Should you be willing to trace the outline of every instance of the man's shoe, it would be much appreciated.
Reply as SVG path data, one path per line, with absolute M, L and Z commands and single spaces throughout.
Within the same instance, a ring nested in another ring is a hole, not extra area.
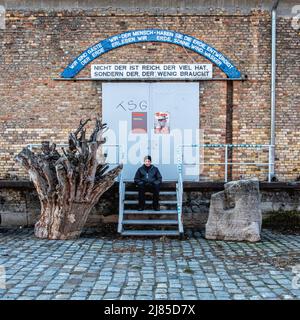
M 139 206 L 138 211 L 143 211 L 144 209 L 144 207 L 140 207 Z

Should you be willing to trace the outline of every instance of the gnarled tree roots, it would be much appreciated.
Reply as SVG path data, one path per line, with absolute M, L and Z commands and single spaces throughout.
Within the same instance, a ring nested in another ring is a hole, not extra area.
M 121 164 L 109 171 L 109 165 L 104 162 L 106 157 L 100 157 L 104 160 L 97 162 L 97 151 L 100 145 L 104 143 L 103 133 L 106 129 L 106 124 L 101 124 L 100 119 L 98 117 L 93 131 L 88 140 L 86 137 L 86 131 L 85 126 L 90 120 L 80 121 L 80 125 L 76 131 L 69 134 L 68 148 L 65 151 L 64 147 L 61 154 L 57 151 L 54 143 L 50 145 L 49 141 L 42 142 L 41 153 L 33 153 L 29 148 L 25 148 L 14 158 L 23 165 L 29 174 L 37 191 L 41 204 L 41 213 L 39 221 L 35 224 L 35 235 L 40 238 L 55 239 L 72 239 L 79 236 L 91 210 L 98 201 L 101 195 L 113 185 L 115 178 L 123 168 Z

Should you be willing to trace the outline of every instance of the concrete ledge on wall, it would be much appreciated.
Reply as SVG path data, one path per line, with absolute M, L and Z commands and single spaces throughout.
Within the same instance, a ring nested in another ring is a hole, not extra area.
M 133 13 L 133 12 L 153 14 L 189 14 L 215 14 L 219 12 L 221 14 L 246 14 L 251 12 L 251 10 L 266 10 L 270 11 L 274 1 L 270 0 L 257 1 L 253 0 L 248 1 L 242 0 L 230 0 L 226 1 L 216 0 L 208 1 L 202 0 L 191 0 L 187 1 L 177 0 L 171 2 L 166 0 L 157 1 L 139 0 L 117 0 L 113 1 L 105 0 L 91 0 L 87 1 L 81 0 L 63 0 L 59 1 L 47 0 L 34 0 L 30 1 L 16 0 L 0 0 L 0 5 L 4 6 L 9 10 L 41 10 L 48 11 L 52 10 L 56 11 L 63 10 L 98 10 L 107 13 L 110 11 L 118 11 L 126 13 Z M 299 3 L 295 0 L 286 0 L 280 3 L 278 10 L 278 15 L 292 16 L 291 8 Z
M 224 182 L 198 182 L 184 181 L 184 189 L 187 190 L 195 191 L 203 189 L 215 190 L 216 191 L 224 189 Z M 260 190 L 300 190 L 300 182 L 260 182 Z M 15 189 L 34 189 L 34 186 L 32 182 L 28 180 L 0 180 L 0 189 L 10 188 Z M 162 188 L 174 188 L 176 183 L 175 181 L 173 182 L 163 182 Z M 127 188 L 134 188 L 134 183 L 129 183 Z M 116 181 L 112 188 L 118 188 L 118 183 Z
M 28 224 L 28 220 L 27 213 L 25 212 L 14 212 L 10 211 L 8 212 L 0 212 L 0 226 L 27 226 Z

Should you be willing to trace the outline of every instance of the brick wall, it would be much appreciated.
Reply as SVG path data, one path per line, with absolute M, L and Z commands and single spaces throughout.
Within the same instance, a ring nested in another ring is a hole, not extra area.
M 257 10 L 242 14 L 228 14 L 223 12 L 204 14 L 165 14 L 126 13 L 108 9 L 104 12 L 100 10 L 60 10 L 54 11 L 42 10 L 28 11 L 8 10 L 6 14 L 6 30 L 0 30 L 0 151 L 0 178 L 27 177 L 24 172 L 12 159 L 27 143 L 38 143 L 45 139 L 50 139 L 57 142 L 66 142 L 68 132 L 77 126 L 79 119 L 92 116 L 101 111 L 101 83 L 90 81 L 54 81 L 69 62 L 89 46 L 109 36 L 129 30 L 148 28 L 170 29 L 191 35 L 208 43 L 230 58 L 242 72 L 248 76 L 248 81 L 233 83 L 233 96 L 232 137 L 233 143 L 251 143 L 268 144 L 270 133 L 270 110 L 271 28 L 270 12 Z M 299 33 L 291 27 L 291 18 L 279 17 L 278 22 L 277 74 L 276 171 L 281 181 L 294 180 L 300 173 L 300 139 L 299 72 L 300 68 L 299 49 Z M 114 50 L 96 59 L 93 63 L 177 63 L 208 62 L 194 52 L 189 52 L 178 46 L 161 43 L 139 43 L 125 46 Z M 206 143 L 226 143 L 226 81 L 200 82 L 200 124 L 204 131 Z M 223 173 L 221 168 L 206 168 L 205 175 L 209 178 L 221 178 Z M 253 171 L 250 166 L 242 174 L 260 174 L 262 179 L 266 178 L 264 169 Z M 206 160 L 222 159 L 222 153 L 207 153 Z M 245 159 L 250 153 L 237 151 L 233 155 L 234 159 Z M 78 75 L 82 77 L 89 76 L 89 66 Z M 214 67 L 214 76 L 225 77 L 218 69 Z M 239 176 L 241 172 L 234 170 L 233 177 Z

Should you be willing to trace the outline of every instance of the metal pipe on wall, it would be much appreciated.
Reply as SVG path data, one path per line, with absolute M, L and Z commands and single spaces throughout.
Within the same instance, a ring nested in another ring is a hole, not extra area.
M 275 174 L 275 133 L 276 127 L 275 129 L 276 113 L 276 28 L 277 8 L 280 0 L 276 0 L 273 5 L 272 10 L 272 40 L 271 47 L 272 45 L 271 54 L 271 122 L 270 145 L 274 146 L 272 147 L 271 148 L 271 164 L 272 162 L 271 169 L 271 175 L 274 176 Z

